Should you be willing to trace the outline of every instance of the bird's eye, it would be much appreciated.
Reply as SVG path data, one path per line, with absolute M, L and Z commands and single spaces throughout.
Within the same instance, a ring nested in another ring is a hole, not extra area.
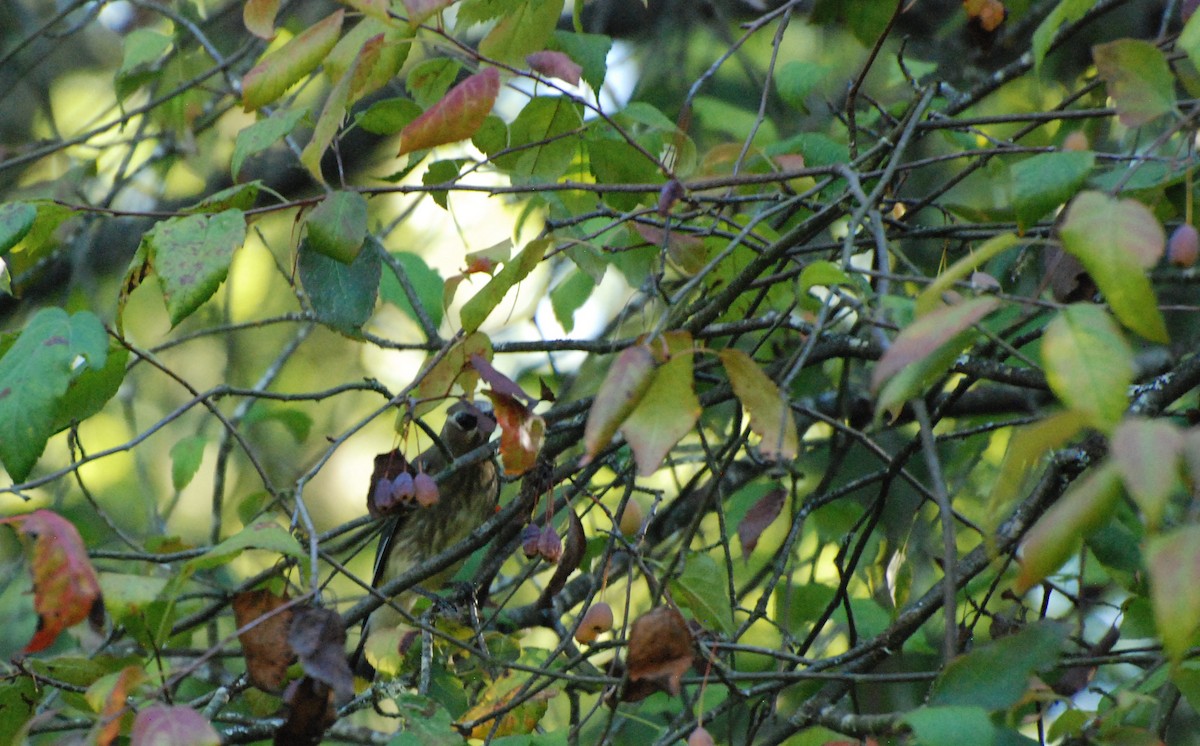
M 477 416 L 469 412 L 462 412 L 455 416 L 456 422 L 461 429 L 465 431 L 474 430 L 477 426 Z

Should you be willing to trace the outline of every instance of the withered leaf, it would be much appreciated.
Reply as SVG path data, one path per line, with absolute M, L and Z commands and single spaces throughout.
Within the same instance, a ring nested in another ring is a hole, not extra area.
M 353 695 L 353 675 L 344 652 L 346 637 L 346 631 L 340 616 L 333 610 L 315 607 L 302 607 L 296 610 L 288 634 L 288 642 L 298 657 L 306 675 L 332 688 L 339 698 L 347 699 Z
M 333 703 L 333 693 L 329 687 L 309 676 L 305 676 L 289 687 L 284 699 L 288 706 L 288 716 L 275 735 L 274 742 L 275 746 L 316 746 L 321 743 L 324 733 L 337 718 Z
M 288 603 L 287 595 L 279 596 L 264 589 L 237 593 L 231 603 L 238 629 L 244 628 L 257 620 L 261 620 L 238 635 L 243 650 L 249 677 L 254 685 L 268 692 L 280 692 L 286 680 L 286 669 L 297 659 L 288 642 L 288 633 L 294 612 L 290 609 L 270 614 Z
M 476 353 L 470 356 L 470 364 L 479 374 L 481 379 L 491 387 L 493 391 L 531 403 L 537 401 L 522 389 L 516 382 L 496 369 L 486 357 Z
M 779 516 L 786 498 L 786 491 L 780 487 L 770 491 L 755 503 L 746 514 L 738 525 L 737 530 L 742 549 L 743 558 L 747 560 L 754 549 L 763 531 Z
M 495 420 L 501 429 L 500 446 L 499 450 L 506 475 L 513 476 L 523 474 L 534 466 L 544 440 L 545 422 L 543 418 L 534 414 L 524 405 L 512 396 L 496 390 L 484 391 L 493 404 Z
M 672 607 L 662 606 L 651 610 L 634 621 L 629 635 L 627 665 L 631 686 L 627 687 L 622 697 L 622 701 L 637 701 L 657 691 L 664 691 L 674 696 L 681 692 L 681 677 L 693 664 L 693 638 L 688 625 L 679 611 Z

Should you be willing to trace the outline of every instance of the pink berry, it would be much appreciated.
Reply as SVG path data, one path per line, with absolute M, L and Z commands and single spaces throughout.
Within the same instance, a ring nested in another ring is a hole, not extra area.
M 1200 234 L 1192 225 L 1185 223 L 1176 228 L 1168 241 L 1167 252 L 1168 261 L 1175 266 L 1185 268 L 1194 266 L 1200 256 Z

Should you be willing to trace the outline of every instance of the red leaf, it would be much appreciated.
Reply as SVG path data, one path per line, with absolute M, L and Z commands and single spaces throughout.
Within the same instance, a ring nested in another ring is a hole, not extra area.
M 277 50 L 269 54 L 243 77 L 243 106 L 246 111 L 257 109 L 279 98 L 289 87 L 303 78 L 318 67 L 339 38 L 345 12 L 339 9 L 325 19 L 311 26 Z
M 558 78 L 573 85 L 578 85 L 581 78 L 582 68 L 564 53 L 556 51 L 541 51 L 527 55 L 526 60 L 533 70 L 546 76 Z
M 748 559 L 757 544 L 762 532 L 779 516 L 786 498 L 786 491 L 780 487 L 770 491 L 756 502 L 746 514 L 738 526 L 737 531 L 741 544 L 744 559 Z
M 532 468 L 543 443 L 545 427 L 544 419 L 536 415 L 513 397 L 497 391 L 484 391 L 493 404 L 495 419 L 501 429 L 500 452 L 506 474 L 511 476 L 520 475 Z
M 37 510 L 30 514 L 2 519 L 0 523 L 14 524 L 20 532 L 35 539 L 32 560 L 34 607 L 39 616 L 38 630 L 25 649 L 26 654 L 36 652 L 47 647 L 55 641 L 61 631 L 86 619 L 98 609 L 102 612 L 100 588 L 95 572 L 78 531 L 64 518 L 48 510 Z
M 405 127 L 401 133 L 401 145 L 398 155 L 462 140 L 470 137 L 478 130 L 491 110 L 499 91 L 499 72 L 494 68 L 488 68 L 469 77 L 449 91 L 443 98 Z

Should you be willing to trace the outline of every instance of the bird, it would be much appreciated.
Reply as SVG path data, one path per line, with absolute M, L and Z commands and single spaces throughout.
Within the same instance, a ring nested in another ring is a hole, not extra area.
M 408 505 L 386 519 L 376 553 L 372 586 L 378 588 L 461 540 L 494 513 L 498 500 L 500 485 L 497 465 L 489 458 L 454 470 L 439 483 L 437 501 L 427 507 Z M 497 425 L 486 404 L 461 401 L 451 406 L 440 434 L 441 446 L 435 445 L 422 452 L 412 463 L 418 474 L 439 475 L 456 459 L 485 444 Z M 411 610 L 421 596 L 416 592 L 402 591 L 372 613 L 365 622 L 361 640 L 351 663 L 359 673 L 373 673 L 364 665 L 363 648 L 372 632 L 399 626 Z M 461 561 L 425 579 L 421 585 L 427 589 L 439 589 L 457 570 Z

